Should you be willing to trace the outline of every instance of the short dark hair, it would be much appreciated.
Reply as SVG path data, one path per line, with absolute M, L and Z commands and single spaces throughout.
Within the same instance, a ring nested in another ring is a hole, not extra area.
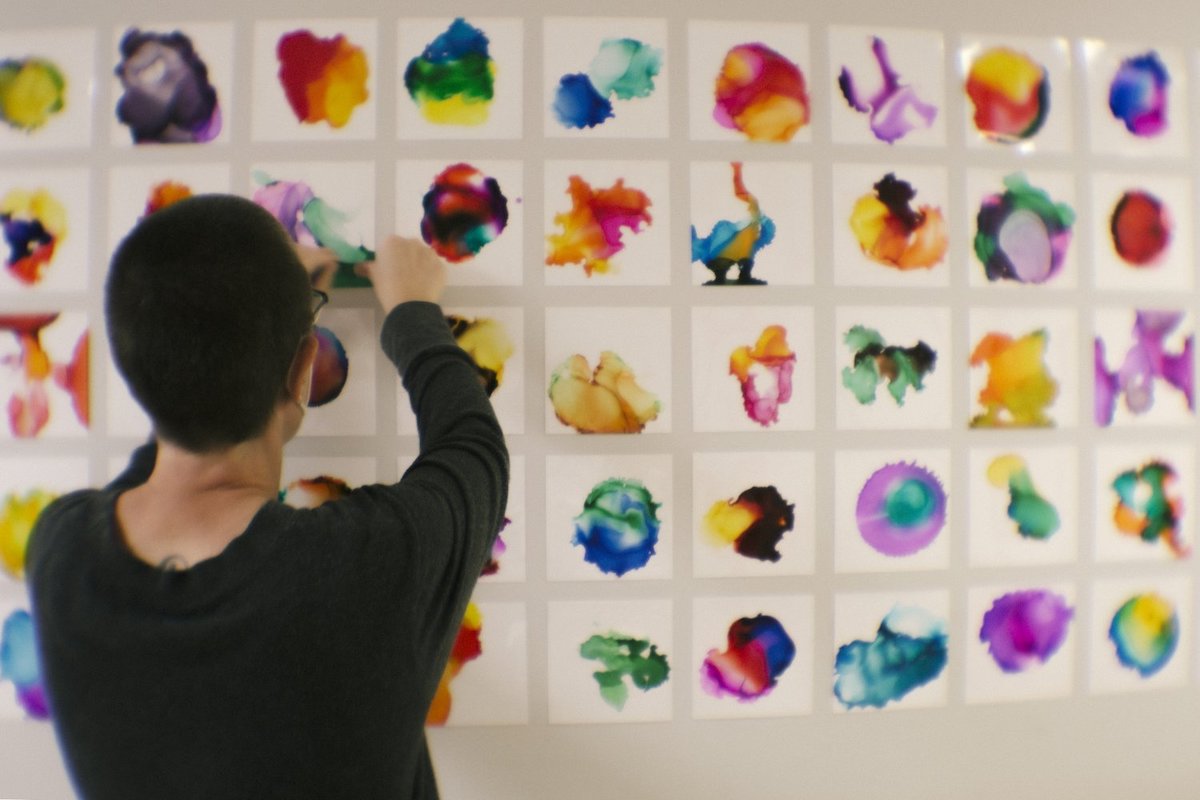
M 247 199 L 229 195 L 197 195 L 146 216 L 124 239 L 113 254 L 106 285 L 105 306 L 109 341 L 115 363 L 134 397 L 153 421 L 157 435 L 190 451 L 206 453 L 261 435 L 285 389 L 288 372 L 302 338 L 312 327 L 310 284 L 284 229 L 269 213 Z

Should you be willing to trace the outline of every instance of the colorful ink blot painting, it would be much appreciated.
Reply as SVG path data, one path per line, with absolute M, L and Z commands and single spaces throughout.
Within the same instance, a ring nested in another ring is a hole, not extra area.
M 833 242 L 834 282 L 839 286 L 904 286 L 922 289 L 948 286 L 950 233 L 947 177 L 945 168 L 920 166 L 889 168 L 865 164 L 835 164 L 833 168 Z
M 832 138 L 837 143 L 941 146 L 945 144 L 945 101 L 943 39 L 941 32 L 879 28 L 831 26 L 829 32 L 830 74 L 835 76 L 837 88 L 832 97 Z
M 972 448 L 969 458 L 968 502 L 970 525 L 967 532 L 970 565 L 980 567 L 1027 566 L 1073 562 L 1079 554 L 1079 456 L 1074 447 L 1022 445 L 1010 447 Z
M 1191 556 L 1195 537 L 1196 494 L 1194 485 L 1196 465 L 1194 448 L 1186 444 L 1159 444 L 1155 445 L 1103 445 L 1096 448 L 1093 492 L 1095 499 L 1095 558 L 1102 562 L 1156 562 L 1188 560 Z
M 523 107 L 523 20 L 515 18 L 437 18 L 401 19 L 398 25 L 396 53 L 399 85 L 403 87 L 397 98 L 397 134 L 400 139 L 413 140 L 444 139 L 517 139 L 522 135 Z
M 713 432 L 723 431 L 736 432 L 779 430 L 809 430 L 813 425 L 815 387 L 811 377 L 814 361 L 812 308 L 771 306 L 751 307 L 693 307 L 692 319 L 693 426 L 696 431 Z
M 872 450 L 838 452 L 834 458 L 834 565 L 839 573 L 862 572 L 886 572 L 943 569 L 949 567 L 951 528 L 949 522 L 949 499 L 952 495 L 949 451 L 930 449 L 899 449 L 894 451 Z
M 669 59 L 666 48 L 667 24 L 665 19 L 616 18 L 551 18 L 544 19 L 543 33 L 544 134 L 548 137 L 612 137 L 660 139 L 668 133 Z
M 812 168 L 807 164 L 772 162 L 693 162 L 691 166 L 691 272 L 693 285 L 731 286 L 744 285 L 810 285 L 813 280 L 813 247 Z
M 8 588 L 19 589 L 23 594 L 24 566 L 27 541 L 37 517 L 48 504 L 58 497 L 87 484 L 89 471 L 86 458 L 72 457 L 58 458 L 30 457 L 0 459 L 0 594 Z
M 971 169 L 967 175 L 967 193 L 971 224 L 969 284 L 977 289 L 985 286 L 1069 289 L 1077 287 L 1079 267 L 1074 188 L 1074 177 L 1068 173 L 1042 172 L 1010 172 Z
M 1195 346 L 1195 325 L 1193 315 L 1182 309 L 1138 309 L 1134 311 L 1100 308 L 1094 314 L 1094 420 L 1097 426 L 1154 425 L 1186 425 L 1194 420 Z
M 80 291 L 88 286 L 90 189 L 88 171 L 81 169 L 19 169 L 6 167 L 0 175 L 0 296 L 52 291 Z
M 1095 285 L 1098 289 L 1114 291 L 1139 291 L 1190 292 L 1195 284 L 1192 262 L 1194 247 L 1194 236 L 1191 223 L 1193 205 L 1191 179 L 1185 176 L 1139 173 L 1122 174 L 1095 172 L 1091 176 L 1092 241 Z
M 422 238 L 448 263 L 447 281 L 449 285 L 520 285 L 523 281 L 524 191 L 521 162 L 504 160 L 438 161 L 399 161 L 396 168 L 396 230 L 402 235 Z
M 1071 150 L 1073 109 L 1070 42 L 1064 38 L 1003 37 L 990 35 L 969 34 L 964 36 L 958 58 L 968 146 L 975 149 L 998 148 L 1012 149 L 1022 153 L 1044 152 L 1061 153 Z
M 1080 372 L 1077 360 L 1077 316 L 1075 310 L 1040 308 L 1035 312 L 1023 309 L 973 308 L 969 311 L 968 331 L 970 344 L 965 360 L 969 366 L 969 389 L 972 406 L 968 423 L 970 428 L 1029 428 L 1070 427 L 1078 424 L 1078 407 Z
M 988 703 L 1031 701 L 1067 696 L 1072 692 L 1078 611 L 1074 586 L 1062 584 L 1019 586 L 972 586 L 967 595 L 966 699 L 968 703 Z
M 810 141 L 813 108 L 809 32 L 806 25 L 783 23 L 774 24 L 691 20 L 688 25 L 689 109 L 690 138 L 694 140 L 745 141 L 782 143 Z
M 1187 80 L 1188 64 L 1184 52 L 1178 48 L 1085 39 L 1081 45 L 1087 72 L 1089 131 L 1092 150 L 1098 153 L 1140 156 L 1186 156 L 1189 151 L 1188 110 L 1191 106 Z
M 327 20 L 269 20 L 256 23 L 254 31 L 251 137 L 256 141 L 320 141 L 373 139 L 376 135 L 376 74 L 377 26 L 374 20 L 363 19 Z
M 946 674 L 948 656 L 950 604 L 948 591 L 932 590 L 884 594 L 839 594 L 835 596 L 833 628 L 836 651 L 833 660 L 832 706 L 835 711 L 928 708 L 946 705 L 948 692 Z
M 318 352 L 318 365 L 314 372 L 313 395 L 299 436 L 349 436 L 374 434 L 376 398 L 375 357 L 377 350 L 378 329 L 373 308 L 327 308 L 322 312 L 318 334 L 324 329 L 326 342 L 321 342 L 328 355 Z
M 129 144 L 196 144 L 228 142 L 233 128 L 233 25 L 229 23 L 191 23 L 187 24 L 123 25 L 116 29 L 111 51 L 112 79 L 114 105 L 109 134 L 111 142 Z
M 550 601 L 547 619 L 549 720 L 551 724 L 594 723 L 659 722 L 672 719 L 672 681 L 687 662 L 673 647 L 673 608 L 670 600 L 643 599 L 639 600 Z
M 527 614 L 525 604 L 520 602 L 500 602 L 474 599 L 469 605 L 452 649 L 450 658 L 427 717 L 427 727 L 457 727 L 499 725 L 522 725 L 528 722 Z
M 547 461 L 546 496 L 546 549 L 547 577 L 553 581 L 650 580 L 672 577 L 673 527 L 672 469 L 670 455 L 637 455 L 621 456 L 548 456 Z
M 1188 683 L 1194 624 L 1191 580 L 1185 577 L 1163 576 L 1152 578 L 1099 578 L 1093 583 L 1090 632 L 1090 690 L 1095 693 L 1131 692 L 1184 686 Z
M 40 148 L 86 147 L 92 142 L 92 105 L 96 87 L 94 62 L 95 48 L 95 31 L 65 28 L 60 30 L 0 30 L 0 152 L 11 150 L 25 151 Z
M 546 161 L 544 175 L 544 275 L 547 286 L 664 285 L 670 284 L 670 221 L 668 164 L 664 161 Z
M 802 716 L 812 711 L 811 690 L 813 671 L 814 601 L 809 594 L 696 597 L 692 606 L 692 716 L 697 719 L 728 719 Z
M 952 425 L 950 400 L 954 359 L 951 348 L 951 322 L 949 309 L 934 307 L 891 307 L 842 306 L 835 311 L 837 342 L 833 381 L 838 390 L 836 397 L 836 419 L 838 429 L 915 429 L 948 428 Z
M 672 356 L 669 308 L 642 307 L 638 308 L 556 307 L 546 309 L 545 326 L 546 432 L 559 434 L 582 433 L 666 433 L 671 431 L 671 400 Z
M 0 399 L 5 409 L 4 419 L 0 424 L 0 438 L 30 439 L 34 438 L 77 437 L 86 435 L 90 426 L 90 381 L 89 336 L 86 314 L 74 311 L 0 313 Z
M 814 517 L 816 464 L 813 452 L 791 450 L 787 452 L 695 452 L 692 458 L 692 559 L 694 576 L 748 578 L 786 575 L 806 575 L 814 573 L 816 531 Z
M 0 593 L 0 720 L 48 720 L 50 715 L 37 649 L 36 634 L 24 591 L 12 591 L 5 587 Z
M 106 252 L 112 252 L 139 220 L 156 210 L 191 195 L 209 193 L 227 193 L 232 189 L 231 170 L 229 163 L 173 163 L 169 164 L 144 164 L 115 166 L 110 169 L 107 195 L 108 209 L 108 246 Z

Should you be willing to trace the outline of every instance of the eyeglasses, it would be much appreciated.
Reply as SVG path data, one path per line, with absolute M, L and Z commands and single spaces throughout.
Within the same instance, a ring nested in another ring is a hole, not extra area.
M 316 321 L 322 308 L 328 304 L 330 298 L 326 292 L 316 289 L 312 289 L 312 313 L 313 321 Z

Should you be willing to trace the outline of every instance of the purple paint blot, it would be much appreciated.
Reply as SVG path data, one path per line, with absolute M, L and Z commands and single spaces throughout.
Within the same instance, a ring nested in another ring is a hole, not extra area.
M 984 614 L 979 634 L 980 641 L 987 645 L 989 653 L 999 667 L 1006 673 L 1022 672 L 1033 666 L 1046 662 L 1056 653 L 1065 640 L 1074 612 L 1063 596 L 1047 590 L 1027 590 L 1005 594 L 995 600 L 989 610 Z
M 922 101 L 911 86 L 901 83 L 899 74 L 891 66 L 885 41 L 877 37 L 871 37 L 871 49 L 880 70 L 882 83 L 879 89 L 868 97 L 863 97 L 855 84 L 854 77 L 845 66 L 841 70 L 838 79 L 838 85 L 848 104 L 857 112 L 868 115 L 871 130 L 877 139 L 892 144 L 915 129 L 926 129 L 932 126 L 938 112 L 936 106 Z
M 1167 352 L 1165 340 L 1183 322 L 1184 312 L 1158 311 L 1137 311 L 1133 328 L 1133 343 L 1117 370 L 1110 372 L 1107 367 L 1104 340 L 1097 336 L 1094 341 L 1095 402 L 1094 413 L 1097 424 L 1107 426 L 1112 424 L 1117 400 L 1124 394 L 1126 407 L 1135 415 L 1146 414 L 1154 405 L 1154 387 L 1156 379 L 1160 379 L 1183 394 L 1188 410 L 1194 410 L 1194 385 L 1193 362 L 1194 335 L 1188 334 L 1181 350 L 1175 353 Z
M 856 521 L 863 540 L 875 550 L 887 556 L 898 557 L 911 555 L 925 548 L 936 539 L 946 522 L 946 496 L 940 481 L 933 472 L 914 463 L 897 462 L 885 465 L 874 472 L 860 490 L 856 507 Z

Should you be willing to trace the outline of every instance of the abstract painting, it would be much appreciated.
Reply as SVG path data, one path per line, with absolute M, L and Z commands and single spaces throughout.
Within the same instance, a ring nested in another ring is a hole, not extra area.
M 341 346 L 341 351 L 329 365 L 330 372 L 344 372 L 335 379 L 340 385 L 317 406 L 313 406 L 316 396 L 311 401 L 298 436 L 341 436 L 372 435 L 376 429 L 375 411 L 377 399 L 375 372 L 378 347 L 378 325 L 373 308 L 334 308 L 326 308 L 322 313 L 320 327 L 332 334 Z M 314 377 L 317 381 L 323 377 L 319 369 Z M 327 378 L 331 385 L 336 382 L 332 375 Z
M 492 601 L 476 597 L 471 603 L 457 639 L 448 670 L 443 677 L 443 687 L 430 710 L 427 725 L 455 727 L 498 725 L 523 725 L 529 722 L 528 697 L 527 631 L 528 627 L 526 604 L 522 602 Z
M 1180 687 L 1188 683 L 1194 626 L 1191 579 L 1180 576 L 1161 576 L 1153 578 L 1101 578 L 1093 582 L 1089 648 L 1091 655 L 1089 688 L 1094 693 L 1108 693 Z
M 0 314 L 0 402 L 4 403 L 5 417 L 0 426 L 0 438 L 78 437 L 86 435 L 90 426 L 89 334 L 86 314 L 74 311 Z
M 108 236 L 106 253 L 113 252 L 122 239 L 147 212 L 161 207 L 165 199 L 186 197 L 194 194 L 213 193 L 227 193 L 232 189 L 230 164 L 226 163 L 171 163 L 167 164 L 144 164 L 115 166 L 109 172 L 107 200 Z
M 1190 145 L 1188 121 L 1189 89 L 1187 80 L 1188 62 L 1186 54 L 1179 48 L 1086 39 L 1081 43 L 1087 73 L 1089 136 L 1093 152 L 1104 154 L 1180 157 L 1188 154 Z
M 1095 456 L 1094 493 L 1095 534 L 1094 551 L 1096 560 L 1103 562 L 1172 562 L 1190 559 L 1195 538 L 1196 495 L 1194 486 L 1196 464 L 1194 449 L 1185 444 L 1131 445 L 1098 445 Z
M 88 147 L 92 140 L 92 104 L 96 83 L 94 62 L 95 58 L 96 36 L 94 30 L 65 28 L 54 30 L 0 30 L 0 152 L 15 150 L 26 151 L 42 148 Z
M 1189 292 L 1195 285 L 1192 266 L 1194 237 L 1191 225 L 1185 222 L 1191 218 L 1193 206 L 1191 181 L 1187 177 L 1156 174 L 1094 172 L 1091 176 L 1092 243 L 1096 288 L 1113 291 L 1136 291 Z
M 90 257 L 89 237 L 90 189 L 88 172 L 82 169 L 55 168 L 32 170 L 6 167 L 0 177 L 0 295 L 30 294 L 51 291 L 79 291 L 87 288 Z
M 1194 323 L 1193 316 L 1183 309 L 1139 309 L 1132 311 L 1101 308 L 1095 310 L 1094 369 L 1094 421 L 1099 426 L 1186 424 L 1193 420 L 1195 408 L 1194 387 L 1195 380 Z

